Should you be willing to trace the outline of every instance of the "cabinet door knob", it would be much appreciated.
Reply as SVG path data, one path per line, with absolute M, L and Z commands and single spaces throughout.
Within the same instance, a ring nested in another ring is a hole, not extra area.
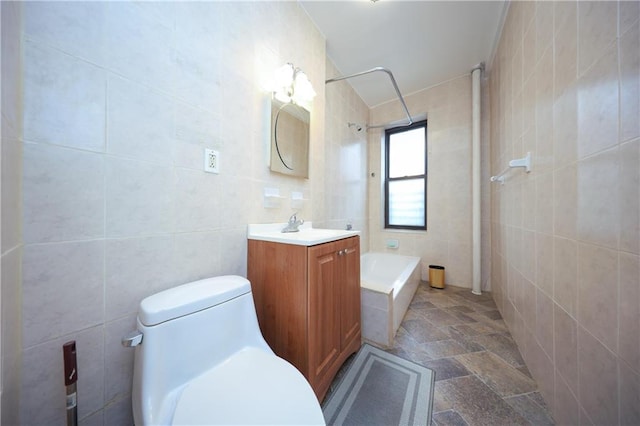
M 341 256 L 345 254 L 345 250 L 339 250 L 337 254 L 339 255 L 337 256 Z

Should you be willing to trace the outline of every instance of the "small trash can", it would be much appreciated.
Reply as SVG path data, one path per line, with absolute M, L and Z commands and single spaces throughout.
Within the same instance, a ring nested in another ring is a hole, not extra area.
M 435 265 L 429 265 L 429 282 L 431 287 L 439 289 L 444 289 L 445 285 L 445 269 L 443 266 Z

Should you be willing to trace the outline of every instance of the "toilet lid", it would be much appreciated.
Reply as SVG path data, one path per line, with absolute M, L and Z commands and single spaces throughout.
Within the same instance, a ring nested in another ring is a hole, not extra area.
M 283 359 L 256 348 L 245 348 L 208 372 L 189 383 L 179 398 L 173 420 L 173 425 L 210 425 L 215 424 L 238 425 L 325 425 L 324 418 L 320 406 L 312 389 L 301 373 L 294 367 Z

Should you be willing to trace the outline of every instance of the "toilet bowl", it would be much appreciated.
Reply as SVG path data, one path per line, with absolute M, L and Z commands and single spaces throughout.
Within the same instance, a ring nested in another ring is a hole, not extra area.
M 223 276 L 193 282 L 158 293 L 143 300 L 140 304 L 137 322 L 137 330 L 123 339 L 124 346 L 135 346 L 135 355 L 132 400 L 135 425 L 185 425 L 190 424 L 263 425 L 312 425 L 325 424 L 321 408 L 311 387 L 302 374 L 288 362 L 275 355 L 263 338 L 259 328 L 249 281 L 239 276 Z

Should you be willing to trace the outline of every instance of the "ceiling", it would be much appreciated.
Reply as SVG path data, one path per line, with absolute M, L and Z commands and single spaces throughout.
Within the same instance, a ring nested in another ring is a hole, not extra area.
M 403 96 L 468 73 L 475 66 L 483 62 L 488 63 L 501 27 L 506 4 L 504 0 L 488 1 L 417 1 L 383 0 L 321 1 L 299 0 L 302 6 L 327 39 L 327 54 L 343 75 L 349 75 L 380 66 L 389 69 L 393 74 Z M 389 78 L 385 73 L 376 72 L 348 80 L 351 85 L 370 108 L 398 98 Z M 328 74 L 327 78 L 336 77 Z

